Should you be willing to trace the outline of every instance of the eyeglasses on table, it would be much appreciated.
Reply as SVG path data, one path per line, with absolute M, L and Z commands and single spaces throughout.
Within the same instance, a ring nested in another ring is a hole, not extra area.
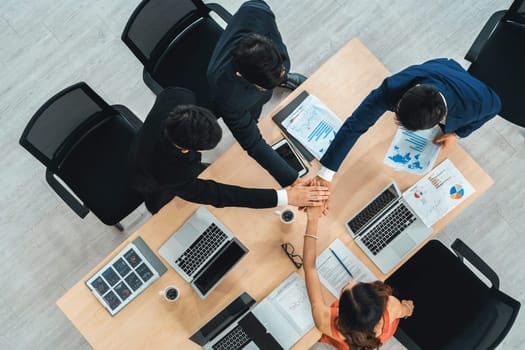
M 282 243 L 281 246 L 282 249 L 298 270 L 299 269 L 303 266 L 303 259 L 301 255 L 297 254 L 295 254 L 295 250 L 294 246 L 290 243 Z

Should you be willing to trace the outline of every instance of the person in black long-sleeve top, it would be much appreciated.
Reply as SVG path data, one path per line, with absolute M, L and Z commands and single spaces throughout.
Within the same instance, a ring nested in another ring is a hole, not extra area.
M 320 205 L 319 200 L 328 197 L 322 187 L 314 188 L 299 185 L 289 190 L 253 189 L 219 183 L 212 180 L 196 178 L 206 167 L 201 161 L 201 154 L 197 151 L 214 148 L 221 139 L 222 133 L 214 115 L 207 109 L 195 106 L 195 97 L 191 91 L 179 88 L 168 88 L 159 94 L 154 105 L 132 145 L 129 156 L 131 176 L 131 186 L 144 196 L 147 209 L 154 214 L 177 195 L 188 201 L 220 207 L 233 206 L 255 208 L 265 208 L 288 204 L 295 205 Z
M 292 184 L 298 179 L 297 172 L 282 159 L 263 139 L 257 125 L 263 106 L 272 97 L 272 89 L 278 86 L 294 89 L 307 78 L 297 73 L 289 73 L 290 62 L 288 53 L 275 22 L 275 17 L 268 5 L 263 0 L 252 0 L 243 4 L 231 20 L 218 42 L 211 57 L 207 72 L 211 98 L 216 112 L 224 121 L 241 146 L 284 187 Z

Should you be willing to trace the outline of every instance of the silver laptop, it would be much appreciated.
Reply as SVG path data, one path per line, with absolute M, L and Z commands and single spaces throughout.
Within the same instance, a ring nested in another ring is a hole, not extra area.
M 433 231 L 430 227 L 426 226 L 405 201 L 396 183 L 392 182 L 378 194 L 353 217 L 345 224 L 357 244 L 368 256 L 383 273 L 387 273 L 394 267 L 408 254 L 421 243 L 430 236 Z
M 159 250 L 159 254 L 189 283 L 199 296 L 203 298 L 211 292 L 226 275 L 240 260 L 249 250 L 212 214 L 204 207 L 199 207 L 191 217 L 168 240 Z
M 245 292 L 189 338 L 207 350 L 279 350 L 288 349 L 303 336 L 297 333 L 290 324 L 275 307 L 270 301 L 264 300 L 258 304 Z

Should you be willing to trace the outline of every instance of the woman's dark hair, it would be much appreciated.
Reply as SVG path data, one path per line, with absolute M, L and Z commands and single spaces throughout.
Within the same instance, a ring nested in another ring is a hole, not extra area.
M 406 91 L 399 102 L 396 117 L 400 125 L 409 130 L 413 131 L 427 129 L 436 125 L 446 115 L 446 106 L 438 90 L 433 87 L 425 85 L 417 85 Z
M 374 330 L 375 327 L 381 319 L 385 310 L 388 298 L 392 293 L 391 287 L 379 281 L 371 283 L 359 283 L 352 288 L 343 292 L 339 301 L 339 310 L 336 325 L 339 332 L 344 335 L 346 341 L 352 350 L 369 350 L 378 348 L 381 344 L 380 340 L 376 336 Z
M 243 77 L 251 83 L 258 85 L 266 89 L 272 89 L 279 85 L 282 81 L 281 73 L 282 75 L 283 60 L 280 54 L 272 40 L 262 35 L 251 33 L 242 38 L 234 50 L 232 61 L 234 69 L 240 73 Z
M 163 121 L 163 135 L 169 143 L 185 149 L 196 151 L 199 150 L 208 150 L 214 148 L 218 143 L 222 136 L 222 130 L 212 112 L 205 108 L 193 105 L 180 105 L 170 112 L 168 117 Z

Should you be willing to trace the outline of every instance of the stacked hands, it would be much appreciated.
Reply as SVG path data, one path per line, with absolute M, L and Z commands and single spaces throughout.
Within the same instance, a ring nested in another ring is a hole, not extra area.
M 318 215 L 327 215 L 329 207 L 329 200 L 331 183 L 317 176 L 313 178 L 303 181 L 299 178 L 295 181 L 287 191 L 288 199 L 288 204 L 299 207 L 299 210 L 309 212 L 309 210 L 314 210 L 320 214 Z
M 335 332 L 363 336 L 375 336 L 378 343 L 384 342 L 380 338 L 383 334 L 384 328 L 389 330 L 398 325 L 393 320 L 412 316 L 414 309 L 414 302 L 410 300 L 400 300 L 391 294 L 391 290 L 385 294 L 379 294 L 379 290 L 374 292 L 385 300 L 381 314 L 387 311 L 392 318 L 389 324 L 385 327 L 383 319 L 366 332 L 357 329 L 341 328 L 332 329 L 331 323 L 335 321 L 331 318 L 332 304 L 327 304 L 322 295 L 320 282 L 316 265 L 316 249 L 319 236 L 319 224 L 320 218 L 328 213 L 328 202 L 331 184 L 318 176 L 293 186 L 291 192 L 300 195 L 302 199 L 298 202 L 294 202 L 299 206 L 299 210 L 306 211 L 307 217 L 303 248 L 303 264 L 306 287 L 312 310 L 313 317 L 317 328 L 325 335 L 329 336 Z M 366 317 L 359 312 L 357 317 L 361 323 L 371 327 L 371 324 L 366 323 Z M 358 285 L 362 289 L 365 284 L 357 282 L 352 288 Z M 338 313 L 351 311 L 338 309 Z M 344 288 L 340 297 L 343 298 Z M 353 303 L 358 302 L 354 298 Z M 359 303 L 364 302 L 360 298 Z M 361 344 L 355 343 L 352 339 L 352 344 Z

